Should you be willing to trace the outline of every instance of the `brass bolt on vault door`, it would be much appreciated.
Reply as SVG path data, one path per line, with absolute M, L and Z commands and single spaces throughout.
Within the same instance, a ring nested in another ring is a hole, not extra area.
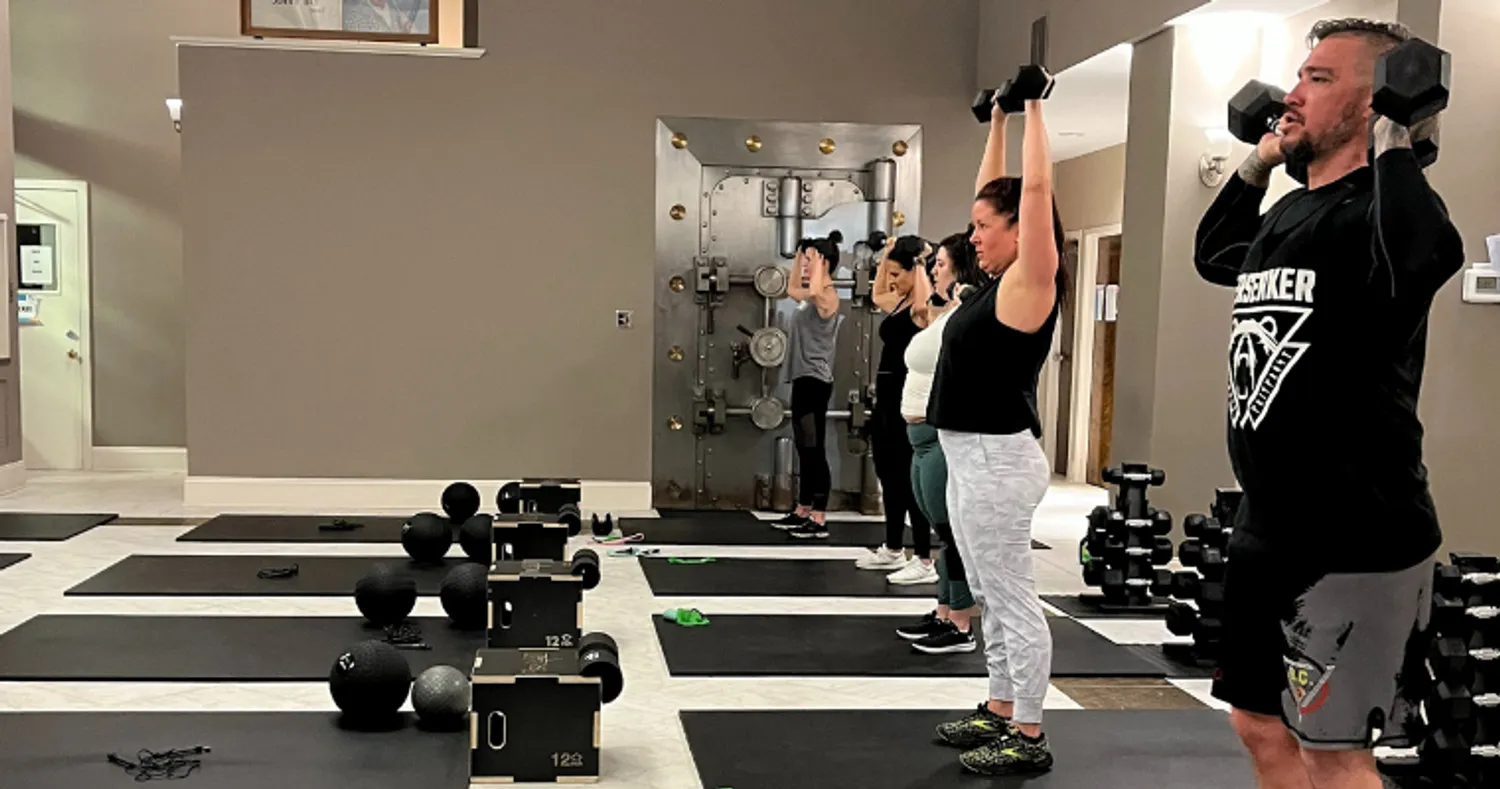
M 669 281 L 669 287 L 673 292 L 680 293 L 685 289 L 685 280 L 680 276 L 674 276 Z
M 669 214 L 673 220 L 680 221 L 686 217 L 686 209 L 682 204 L 678 204 L 671 207 Z
M 762 140 L 758 136 L 752 135 L 746 139 L 745 144 L 748 151 L 752 153 L 757 153 L 762 149 L 763 145 Z
M 898 157 L 904 156 L 909 150 L 909 146 L 907 142 L 903 140 L 898 140 L 893 144 L 892 149 L 893 154 Z
M 668 421 L 668 428 L 672 431 L 680 431 L 684 425 L 678 416 L 673 416 Z
M 688 148 L 688 139 L 684 134 L 677 132 L 672 135 L 671 141 L 674 148 L 681 150 Z
M 824 138 L 819 142 L 818 149 L 825 155 L 831 155 L 836 149 L 836 142 L 830 138 Z
M 681 362 L 684 357 L 684 350 L 679 346 L 674 346 L 669 349 L 668 356 L 669 360 L 673 362 Z

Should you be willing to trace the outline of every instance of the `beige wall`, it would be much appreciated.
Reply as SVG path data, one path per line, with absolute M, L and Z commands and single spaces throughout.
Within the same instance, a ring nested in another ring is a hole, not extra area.
M 1121 144 L 1061 162 L 1055 166 L 1054 181 L 1059 211 L 1066 230 L 1071 231 L 1120 224 L 1123 213 L 1126 146 Z
M 1206 509 L 1216 487 L 1235 484 L 1224 446 L 1225 360 L 1232 292 L 1203 282 L 1192 264 L 1196 225 L 1217 193 L 1201 184 L 1197 166 L 1206 144 L 1205 127 L 1223 123 L 1224 101 L 1259 69 L 1258 57 L 1247 54 L 1237 62 L 1204 62 L 1222 51 L 1212 35 L 1191 27 L 1176 27 L 1138 43 L 1133 56 L 1116 363 L 1113 462 L 1146 462 L 1167 472 L 1167 485 L 1152 492 L 1153 504 L 1183 516 Z
M 91 185 L 94 419 L 95 446 L 184 446 L 185 438 L 183 286 L 181 249 L 179 137 L 172 129 L 164 99 L 178 94 L 176 53 L 169 36 L 237 35 L 238 5 L 200 0 L 153 0 L 147 3 L 121 3 L 108 0 L 11 0 L 15 22 L 14 51 L 17 172 L 18 177 L 80 179 Z
M 23 446 L 20 433 L 20 402 L 17 317 L 15 307 L 6 308 L 4 319 L 11 325 L 8 334 L 10 340 L 9 359 L 0 360 L 0 465 L 22 460 Z M 12 98 L 12 48 L 10 32 L 10 12 L 7 4 L 0 3 L 0 106 L 6 106 Z M 0 179 L 7 183 L 12 182 L 15 174 L 14 129 L 11 113 L 0 113 L 0 171 Z M 0 199 L 0 212 L 9 217 L 15 217 L 14 193 L 8 190 Z M 10 296 L 16 289 L 16 266 L 8 265 L 6 275 L 8 281 L 6 303 L 13 303 Z M 15 242 L 11 225 L 7 223 L 7 231 L 0 240 L 6 250 L 13 250 Z M 7 253 L 3 258 L 8 261 L 13 259 L 13 254 Z
M 755 4 L 556 0 L 509 5 L 505 14 L 481 14 L 482 60 L 184 47 L 179 60 L 187 116 L 183 136 L 189 458 L 193 475 L 297 476 L 504 477 L 525 474 L 644 480 L 650 475 L 655 118 L 671 115 L 924 124 L 924 233 L 936 236 L 964 226 L 984 130 L 972 120 L 976 3 L 946 2 L 915 15 L 903 0 L 777 0 Z M 787 40 L 790 19 L 797 30 L 838 31 L 776 55 L 770 42 Z M 614 309 L 636 310 L 634 330 L 614 329 Z
M 1431 314 L 1428 356 L 1421 411 L 1427 431 L 1426 459 L 1449 549 L 1500 553 L 1500 531 L 1493 492 L 1500 469 L 1500 369 L 1496 342 L 1500 335 L 1500 306 L 1462 304 L 1460 280 L 1456 278 L 1439 294 Z M 1464 239 L 1469 260 L 1486 259 L 1485 237 L 1500 233 L 1500 145 L 1496 145 L 1496 131 L 1500 129 L 1500 57 L 1492 35 L 1500 26 L 1500 5 L 1490 0 L 1444 0 L 1438 43 L 1453 55 L 1453 103 L 1443 117 L 1441 159 L 1429 170 L 1431 182 L 1443 197 Z M 1420 24 L 1409 16 L 1408 0 L 1402 0 L 1402 20 Z
M 1172 19 L 1205 4 L 1209 0 L 980 0 L 980 49 L 977 63 L 979 84 L 993 85 L 1012 75 L 1018 66 L 1030 60 L 1031 26 L 1038 17 L 1047 16 L 1049 28 L 1048 67 L 1059 72 L 1124 41 L 1134 41 L 1150 34 Z

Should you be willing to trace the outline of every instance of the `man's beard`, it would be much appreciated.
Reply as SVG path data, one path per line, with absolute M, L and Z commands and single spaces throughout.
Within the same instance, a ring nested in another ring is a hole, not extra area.
M 1305 171 L 1308 166 L 1322 158 L 1341 149 L 1361 132 L 1364 127 L 1359 119 L 1360 107 L 1356 102 L 1349 102 L 1342 110 L 1339 123 L 1324 134 L 1315 136 L 1305 131 L 1301 138 L 1289 149 L 1283 145 L 1283 153 L 1286 157 L 1288 169 Z

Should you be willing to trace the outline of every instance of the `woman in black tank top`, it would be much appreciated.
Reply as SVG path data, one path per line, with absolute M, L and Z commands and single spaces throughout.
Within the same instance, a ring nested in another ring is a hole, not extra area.
M 917 236 L 905 236 L 885 242 L 871 298 L 877 308 L 887 313 L 878 330 L 882 345 L 876 376 L 876 402 L 870 431 L 871 447 L 881 488 L 886 527 L 885 543 L 855 563 L 860 569 L 889 571 L 888 582 L 899 585 L 936 583 L 938 579 L 931 555 L 931 525 L 917 507 L 910 482 L 913 453 L 900 407 L 906 375 L 905 353 L 913 337 L 925 326 L 914 311 L 913 293 L 917 276 L 925 276 L 918 268 L 931 253 L 931 246 Z M 903 552 L 908 515 L 911 522 L 913 553 L 909 560 Z
M 1026 102 L 1022 178 L 1003 178 L 1006 115 L 996 104 L 971 214 L 975 227 L 972 239 L 989 282 L 963 300 L 946 322 L 926 420 L 936 428 L 949 468 L 948 519 L 969 579 L 985 612 L 982 620 L 989 673 L 989 697 L 973 715 L 937 727 L 940 739 L 968 749 L 959 760 L 968 771 L 989 775 L 1008 775 L 1049 771 L 1054 761 L 1041 727 L 1043 701 L 1049 685 L 1052 647 L 1050 630 L 1036 592 L 1031 547 L 1031 521 L 1050 483 L 1051 470 L 1039 442 L 1041 428 L 1036 409 L 1037 378 L 1049 350 L 1065 287 L 1059 261 L 1064 236 L 1053 198 L 1051 158 L 1039 100 Z

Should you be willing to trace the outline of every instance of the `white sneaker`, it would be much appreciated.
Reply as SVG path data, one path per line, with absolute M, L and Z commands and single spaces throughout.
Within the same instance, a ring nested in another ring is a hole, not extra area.
M 883 545 L 856 560 L 856 568 L 864 570 L 890 570 L 903 568 L 908 564 L 903 551 L 892 550 Z
M 903 568 L 887 576 L 888 583 L 898 585 L 936 584 L 939 579 L 934 564 L 930 561 L 925 562 L 919 558 L 913 557 Z

